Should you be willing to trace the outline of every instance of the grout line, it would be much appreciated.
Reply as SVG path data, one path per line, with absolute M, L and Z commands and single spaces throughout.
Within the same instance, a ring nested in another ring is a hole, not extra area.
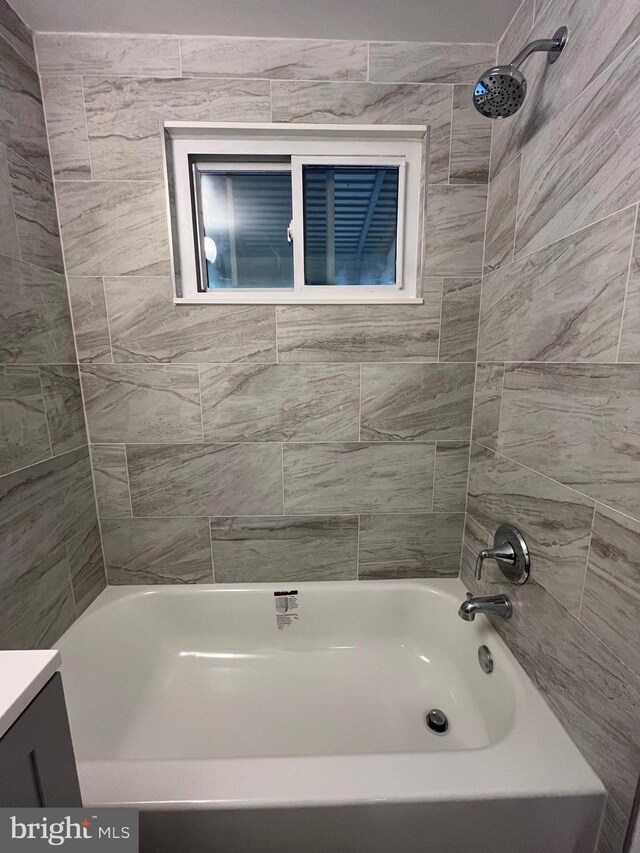
M 436 359 L 436 363 L 442 363 L 440 358 L 441 352 L 442 334 L 443 324 L 442 326 L 443 314 L 444 295 L 445 283 L 445 279 L 441 277 L 440 302 L 439 331 L 438 346 Z M 475 362 L 466 362 L 471 363 L 475 364 Z M 462 361 L 457 363 L 463 363 Z
M 127 488 L 131 518 L 135 517 L 133 512 L 131 492 L 129 470 L 128 461 L 127 448 L 126 444 L 122 444 L 124 456 L 125 468 L 127 480 Z
M 593 537 L 593 529 L 595 521 L 597 502 L 594 505 L 590 528 L 589 542 L 587 550 L 585 568 L 583 580 L 576 616 L 580 621 L 581 619 L 584 595 L 589 567 L 590 554 Z
M 637 206 L 638 202 L 634 201 L 633 203 L 628 204 L 621 208 L 605 215 L 562 236 L 551 241 L 524 254 L 519 255 L 510 262 L 501 264 L 497 269 L 501 270 L 507 269 L 512 265 L 532 256 L 537 253 L 547 249 L 561 242 L 577 235 L 586 230 L 626 211 Z M 518 199 L 520 195 L 520 186 L 519 188 Z
M 446 184 L 451 186 L 451 172 L 452 154 L 452 150 L 454 123 L 454 110 L 455 88 L 452 84 L 451 91 L 451 111 L 450 134 L 449 146 L 448 171 Z M 490 130 L 493 130 L 492 125 Z
M 64 456 L 78 451 L 85 447 L 89 447 L 88 443 L 79 445 L 71 449 L 55 455 L 47 457 L 12 470 L 7 471 L 0 475 L 0 480 L 13 475 L 26 471 L 39 465 L 42 465 L 59 459 Z
M 90 181 L 94 181 L 94 175 L 90 147 L 90 139 L 88 125 L 86 104 L 84 84 L 84 78 L 80 75 L 81 88 L 82 104 L 85 129 L 87 140 L 87 155 L 89 163 L 90 175 Z M 52 165 L 52 172 L 53 170 L 53 163 Z
M 622 308 L 618 341 L 616 353 L 616 363 L 620 363 L 620 354 L 627 301 L 629 285 L 631 277 L 631 270 L 633 262 L 636 239 L 637 228 L 639 220 L 639 214 L 640 204 L 636 209 L 636 214 L 632 231 L 631 242 L 631 246 L 623 301 Z
M 361 441 L 362 423 L 362 363 L 358 363 L 359 389 L 359 397 L 358 420 L 358 441 Z
M 274 305 L 275 328 L 274 332 L 275 340 L 275 357 L 276 359 L 275 364 L 280 364 L 279 340 L 278 335 L 278 314 L 277 305 Z
M 183 68 L 182 51 L 181 37 L 176 37 L 178 51 L 179 73 L 179 78 L 184 78 Z
M 284 516 L 285 514 L 285 484 L 284 461 L 284 442 L 280 442 L 281 450 L 281 461 L 282 495 L 282 510 L 281 515 Z
M 207 517 L 207 523 L 209 536 L 210 550 L 211 561 L 212 573 L 212 582 L 215 583 L 215 568 L 213 552 L 213 543 L 211 527 L 211 517 Z
M 434 445 L 433 456 L 433 470 L 432 489 L 432 493 L 431 512 L 434 512 L 435 501 L 436 481 L 437 458 L 438 456 L 438 446 L 437 441 Z
M 419 510 L 410 509 L 391 511 L 382 511 L 373 509 L 357 510 L 350 511 L 330 511 L 324 510 L 316 512 L 289 512 L 285 514 L 264 513 L 256 514 L 235 513 L 223 515 L 212 515 L 194 514 L 186 516 L 178 515 L 103 515 L 104 519 L 134 520 L 165 519 L 179 518 L 202 519 L 208 518 L 212 520 L 233 518 L 240 519 L 247 519 L 264 518 L 280 520 L 284 518 L 291 518 L 305 520 L 316 518 L 355 518 L 359 514 L 389 516 L 419 516 L 430 515 L 465 516 L 465 512 L 439 511 L 432 513 L 425 509 Z
M 105 364 L 115 364 L 113 356 L 112 336 L 110 326 L 110 313 L 108 307 L 108 303 L 105 276 L 101 276 L 102 284 L 103 296 L 105 304 L 105 317 L 109 342 L 109 351 L 110 349 L 111 362 L 102 362 Z
M 202 441 L 203 445 L 205 443 L 204 432 L 203 406 L 202 401 L 201 380 L 200 369 L 200 364 L 196 365 L 197 371 L 196 369 L 198 384 L 199 399 L 200 417 L 201 425 Z
M 518 225 L 518 215 L 520 203 L 520 184 L 522 172 L 522 166 L 524 158 L 522 151 L 518 156 L 519 157 L 518 172 L 518 178 L 516 198 L 516 206 L 514 215 L 512 248 L 511 261 L 507 261 L 506 265 L 501 263 L 498 268 L 502 267 L 503 265 L 508 266 L 509 263 L 513 263 L 516 258 L 516 244 Z
M 53 446 L 53 442 L 52 442 L 48 415 L 44 388 L 42 380 L 42 373 L 39 367 L 38 369 L 39 385 L 40 385 L 43 407 L 43 411 L 48 438 L 50 451 L 50 458 L 54 458 Z M 40 461 L 46 461 L 45 459 Z
M 93 493 L 94 511 L 100 539 L 100 545 L 103 562 L 103 574 L 105 585 L 108 585 L 107 570 L 107 565 L 100 517 L 98 509 L 97 494 L 95 475 L 90 449 L 91 439 L 89 429 L 85 394 L 80 367 L 80 362 L 77 345 L 77 339 L 70 294 L 67 277 L 67 262 L 61 223 L 58 198 L 54 179 L 53 186 L 54 203 L 58 228 L 58 236 L 63 264 L 63 275 L 71 328 L 72 337 L 80 388 L 80 396 L 82 405 L 89 463 Z M 51 154 L 51 141 L 47 131 L 47 149 L 49 156 L 49 162 L 53 172 L 53 160 Z M 73 591 L 73 581 L 69 566 L 69 577 Z M 39 89 L 41 90 L 39 79 Z
M 357 538 L 356 561 L 356 580 L 360 581 L 360 536 L 361 516 L 359 513 L 357 516 Z
M 50 175 L 48 175 L 26 158 L 20 154 L 12 147 L 5 142 L 3 142 L 5 148 L 21 161 L 27 165 L 31 169 L 36 172 L 49 183 L 53 185 L 53 168 Z M 43 119 L 45 116 L 43 107 Z M 48 161 L 51 167 L 51 160 Z
M 467 469 L 467 479 L 465 497 L 465 506 L 464 511 L 466 516 L 468 509 L 468 504 L 470 477 L 471 460 L 476 403 L 476 398 L 478 375 L 480 333 L 481 329 L 483 283 L 486 251 L 487 245 L 487 231 L 489 208 L 489 193 L 491 181 L 489 181 L 487 187 L 484 228 L 483 251 L 480 278 L 480 293 L 478 307 L 478 322 L 476 340 L 476 347 L 475 364 L 471 419 L 469 433 L 469 449 Z M 493 143 L 494 127 L 492 123 L 489 159 L 489 176 L 491 172 L 491 160 L 493 152 Z M 464 548 L 464 529 L 461 546 L 459 578 L 461 576 Z

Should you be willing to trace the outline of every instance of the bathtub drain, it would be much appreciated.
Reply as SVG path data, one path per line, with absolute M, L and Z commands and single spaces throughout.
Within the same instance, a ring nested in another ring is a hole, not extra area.
M 426 714 L 425 721 L 428 728 L 435 733 L 442 734 L 446 733 L 448 729 L 448 721 L 446 716 L 440 709 L 432 709 Z

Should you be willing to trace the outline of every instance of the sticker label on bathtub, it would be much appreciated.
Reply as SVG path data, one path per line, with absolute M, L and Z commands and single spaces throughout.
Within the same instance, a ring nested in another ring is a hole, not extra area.
M 0 808 L 0 851 L 10 850 L 49 851 L 53 848 L 84 850 L 120 851 L 120 853 L 138 853 L 139 847 L 138 825 L 139 821 L 138 809 L 129 808 Z
M 299 615 L 294 612 L 298 607 L 298 590 L 291 590 L 289 591 L 280 591 L 274 592 L 274 596 L 277 630 L 281 630 L 299 620 Z

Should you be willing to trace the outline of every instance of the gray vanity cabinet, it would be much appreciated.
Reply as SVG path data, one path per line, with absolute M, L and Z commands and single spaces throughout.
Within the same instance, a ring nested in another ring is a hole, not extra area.
M 61 678 L 60 673 L 55 673 L 20 716 L 0 739 L 0 807 L 81 807 L 82 803 Z

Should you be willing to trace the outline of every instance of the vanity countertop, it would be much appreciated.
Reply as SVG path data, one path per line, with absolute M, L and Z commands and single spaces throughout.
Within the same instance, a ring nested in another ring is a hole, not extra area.
M 0 737 L 2 737 L 59 668 L 61 664 L 61 657 L 57 650 L 28 650 L 26 651 L 0 651 Z

